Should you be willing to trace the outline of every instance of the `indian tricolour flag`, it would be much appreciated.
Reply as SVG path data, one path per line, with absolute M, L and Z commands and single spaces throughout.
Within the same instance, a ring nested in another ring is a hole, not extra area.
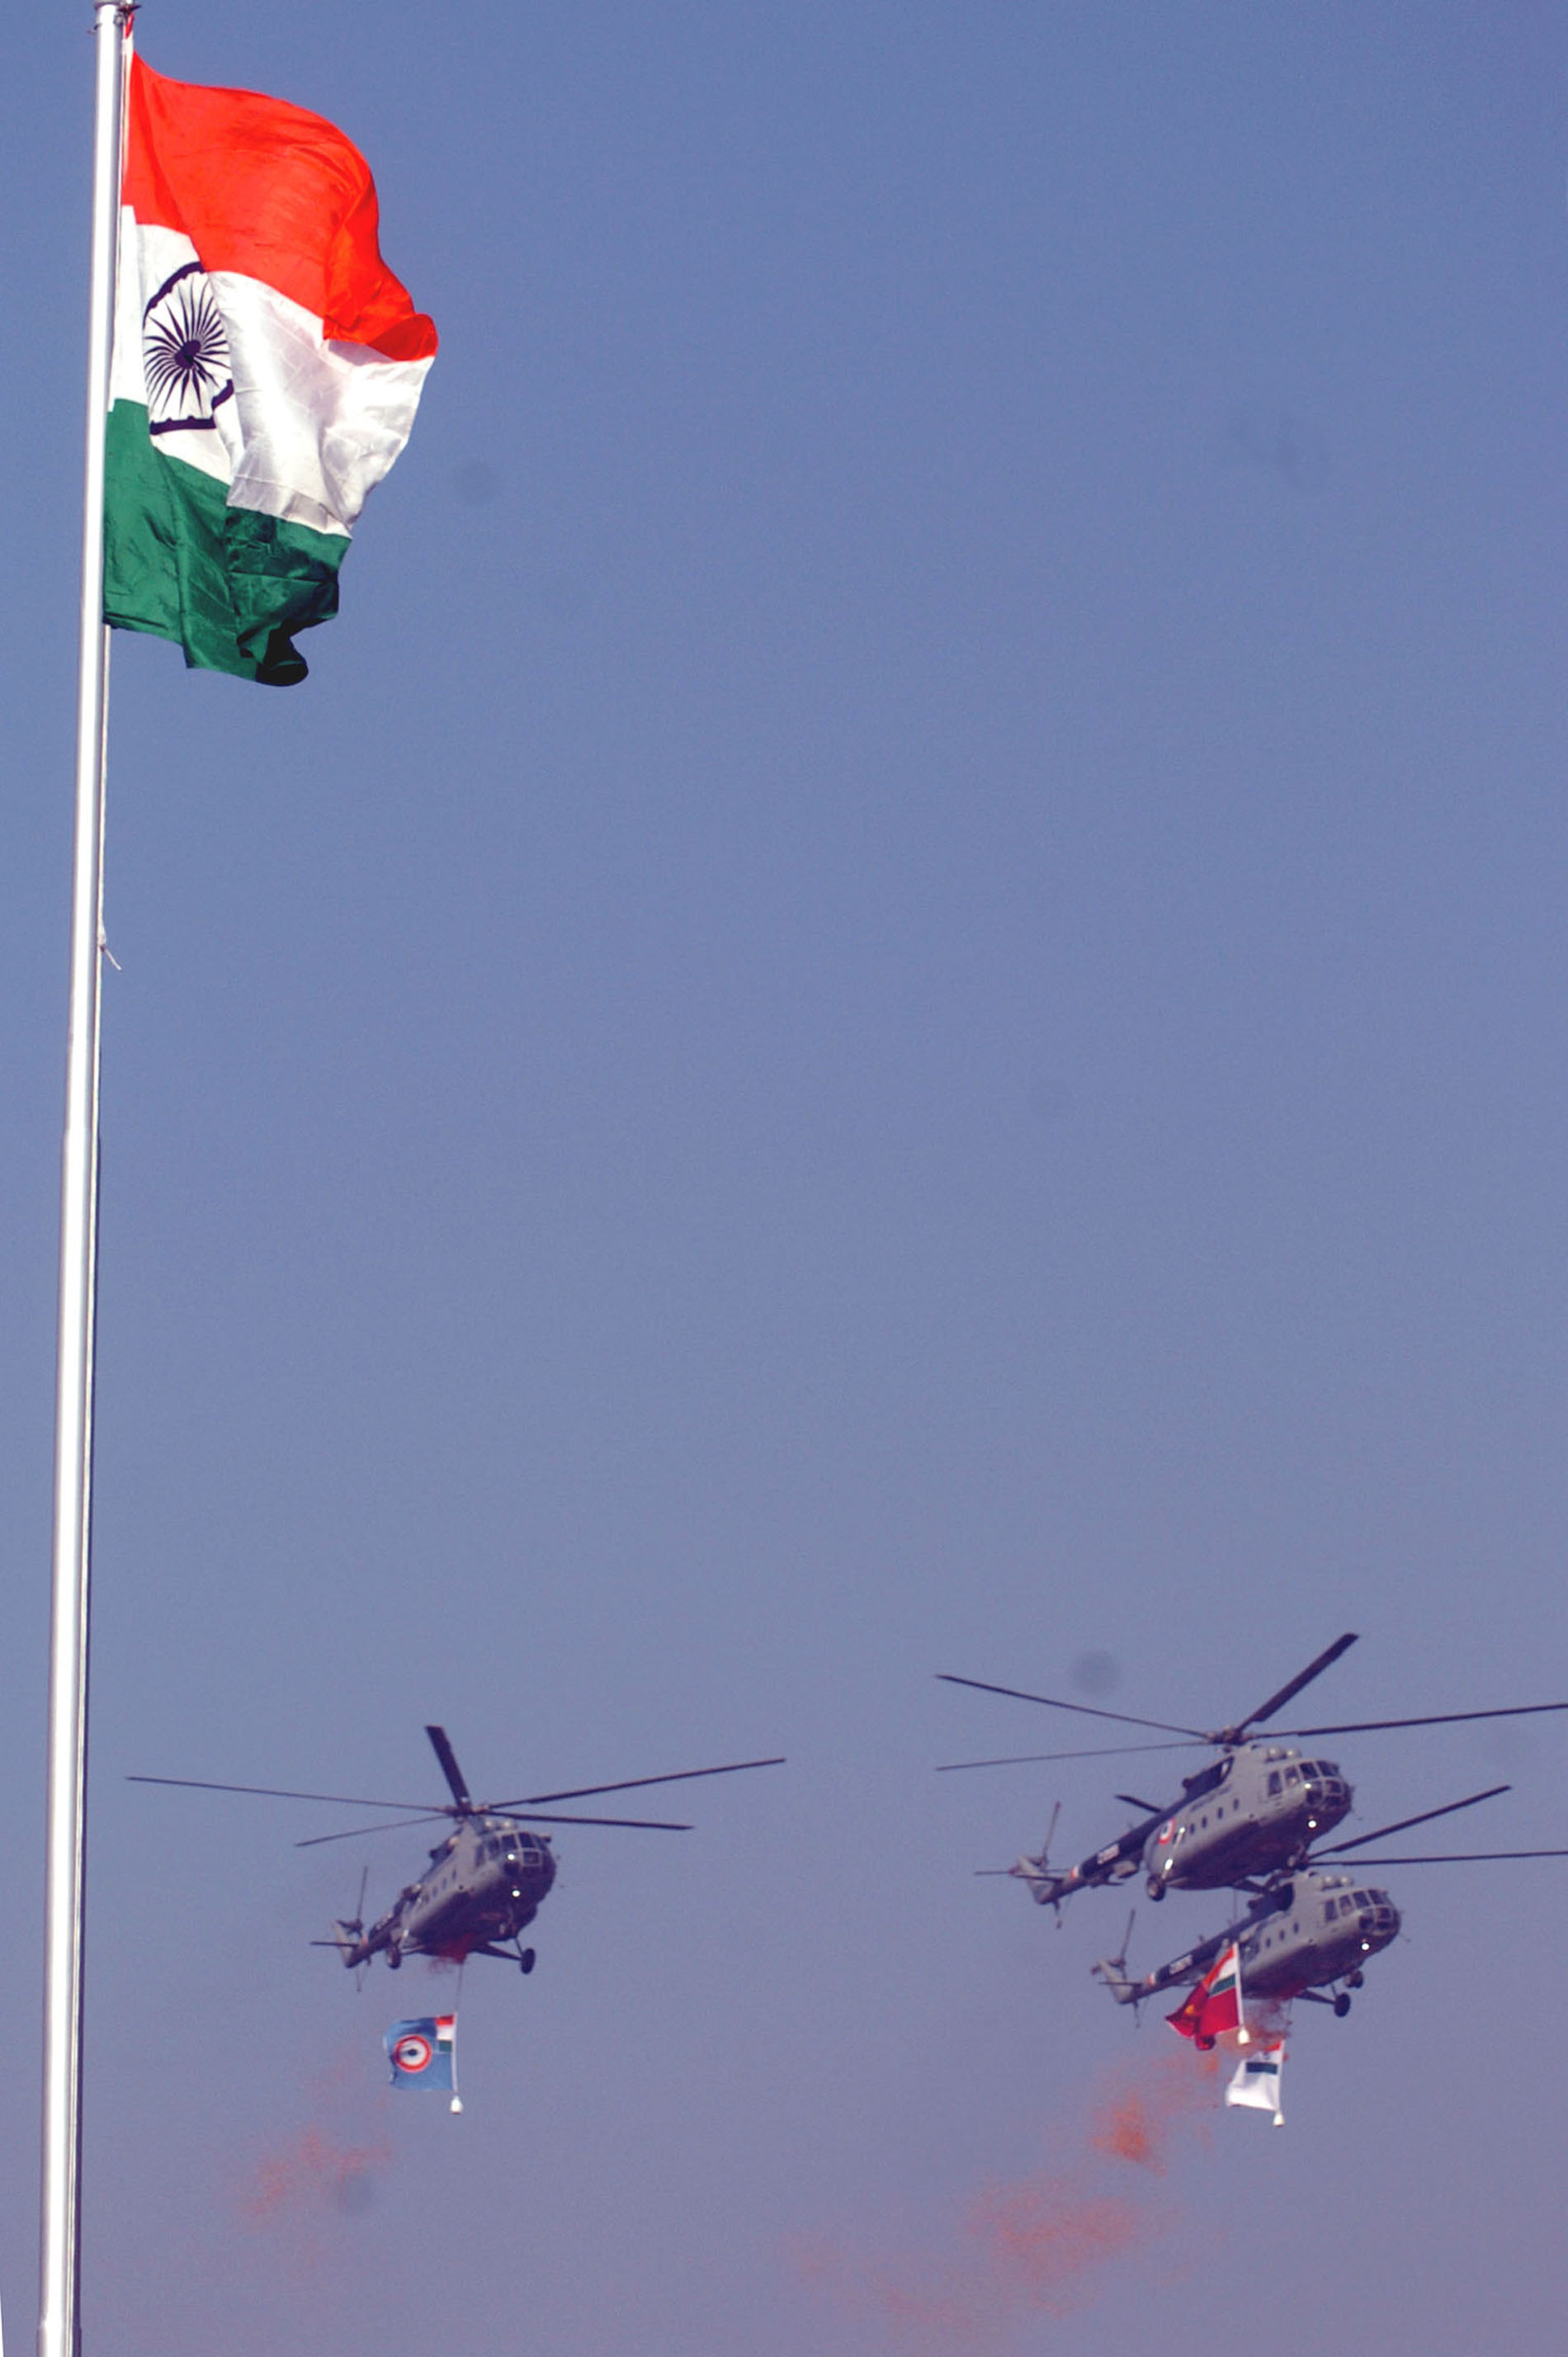
M 1239 1944 L 1229 1943 L 1167 2020 L 1179 2035 L 1194 2040 L 1200 2047 L 1210 2048 L 1219 2037 L 1233 2031 L 1243 2047 L 1249 2042 L 1243 2007 Z
M 436 332 L 380 257 L 375 186 L 359 150 L 333 125 L 282 100 L 166 81 L 135 58 L 130 69 L 106 475 L 105 620 L 171 639 L 182 645 L 188 664 L 282 685 L 306 673 L 292 638 L 337 611 L 338 569 L 363 502 L 404 447 L 436 342 Z

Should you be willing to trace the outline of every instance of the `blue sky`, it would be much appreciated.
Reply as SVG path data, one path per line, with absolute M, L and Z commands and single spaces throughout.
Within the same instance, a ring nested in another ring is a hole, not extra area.
M 138 21 L 160 70 L 271 91 L 328 114 L 361 145 L 381 193 L 383 248 L 444 338 L 413 438 L 359 532 L 308 683 L 271 694 L 199 674 L 156 641 L 116 641 L 111 768 L 89 2058 L 86 2327 L 132 2357 L 240 2356 L 324 2334 L 343 2351 L 420 2352 L 457 2333 L 480 2357 L 835 2357 L 934 2346 L 1185 2357 L 1255 2328 L 1282 2352 L 1418 2341 L 1429 2357 L 1555 2347 L 1564 2294 L 1557 1867 L 1388 1873 L 1406 1931 L 1349 2019 L 1299 2022 L 1277 2137 L 1249 2115 L 1181 2132 L 1135 2245 L 1062 2316 L 899 2328 L 854 2287 L 963 2266 L 972 2201 L 1046 2167 L 1070 2174 L 1104 2074 L 1174 2042 L 1113 2011 L 1087 1968 L 1126 1913 L 1085 1900 L 1058 1931 L 1008 1885 L 972 1877 L 1038 1842 L 1053 1803 L 1078 1854 L 1121 1827 L 1114 1760 L 938 1780 L 939 1760 L 1047 1748 L 1046 1715 L 936 1684 L 934 1671 L 1069 1691 L 1085 1655 L 1110 1654 L 1112 1706 L 1196 1724 L 1255 1703 L 1345 1627 L 1364 1641 L 1316 1692 L 1326 1718 L 1555 1699 L 1566 1695 L 1562 551 L 1567 21 L 1560 6 L 476 5 L 445 13 L 151 2 Z M 13 2341 L 31 2330 L 53 1286 L 91 99 L 84 11 L 55 5 L 13 25 L 0 1453 L 10 1637 L 1 1754 L 11 2021 L 0 2296 Z M 417 1837 L 300 1853 L 337 1821 L 259 1802 L 156 1793 L 127 1771 L 398 1792 L 435 1787 L 427 1718 L 444 1721 L 477 1790 L 586 1782 L 783 1749 L 789 1769 L 695 1792 L 695 1834 L 566 1833 L 528 1984 L 497 1967 L 467 1975 L 462 2119 L 381 2092 L 380 2038 L 419 1992 L 445 2010 L 453 1984 L 407 1973 L 356 1995 L 308 1943 L 354 1898 L 384 1904 L 420 1857 Z M 1509 1776 L 1500 1846 L 1568 1840 L 1564 1733 L 1496 1729 L 1342 1739 L 1368 1825 Z M 1133 1936 L 1144 1966 L 1216 1925 L 1195 1900 L 1144 1910 Z

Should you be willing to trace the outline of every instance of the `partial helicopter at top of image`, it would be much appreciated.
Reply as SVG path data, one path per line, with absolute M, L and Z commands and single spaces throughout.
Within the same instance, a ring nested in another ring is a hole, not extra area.
M 1335 1760 L 1303 1755 L 1297 1744 L 1330 1736 L 1524 1717 L 1568 1710 L 1568 1703 L 1557 1702 L 1283 1729 L 1263 1737 L 1259 1730 L 1359 1641 L 1347 1631 L 1248 1717 L 1217 1730 L 1201 1730 L 944 1673 L 944 1682 L 1162 1734 L 1176 1740 L 947 1763 L 938 1772 L 1205 1747 L 1220 1756 L 1182 1779 L 1181 1796 L 1164 1804 L 1124 1792 L 1113 1796 L 1141 1814 L 1122 1835 L 1069 1868 L 1052 1867 L 1047 1853 L 1059 1805 L 1041 1851 L 993 1872 L 1024 1880 L 1036 1902 L 1055 1908 L 1078 1890 L 1122 1883 L 1143 1870 L 1148 1897 L 1160 1901 L 1168 1890 L 1253 1889 L 1270 1877 L 1299 1869 L 1350 1812 L 1354 1792 Z M 1443 1814 L 1509 1789 L 1500 1785 L 1427 1814 Z
M 430 1852 L 425 1871 L 403 1888 L 389 1910 L 367 1929 L 362 1919 L 367 1868 L 353 1917 L 337 1921 L 334 1937 L 313 1944 L 334 1947 L 349 1969 L 362 1968 L 381 1953 L 394 1971 L 406 1954 L 421 1954 L 457 1964 L 475 1954 L 517 1963 L 525 1975 L 533 1970 L 535 1951 L 521 1942 L 556 1878 L 556 1861 L 549 1836 L 528 1829 L 542 1824 L 682 1832 L 693 1829 L 681 1822 L 540 1813 L 553 1804 L 619 1792 L 785 1764 L 781 1756 L 529 1795 L 498 1803 L 474 1802 L 444 1727 L 430 1724 L 425 1730 L 453 1796 L 450 1803 L 410 1803 L 253 1787 L 190 1779 L 136 1775 L 127 1781 L 188 1789 L 404 1812 L 387 1823 L 307 1837 L 295 1846 L 310 1846 L 448 1819 L 452 1827 Z

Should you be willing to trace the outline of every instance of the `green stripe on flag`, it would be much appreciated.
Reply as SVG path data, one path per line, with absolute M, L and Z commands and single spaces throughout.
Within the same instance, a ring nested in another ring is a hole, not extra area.
M 338 608 L 338 573 L 349 540 L 227 504 L 225 484 L 158 448 L 150 434 L 145 406 L 121 401 L 109 413 L 106 457 L 104 619 L 110 625 L 168 638 L 182 646 L 188 664 L 271 684 L 293 684 L 306 677 L 306 665 L 291 642 L 293 633 L 328 619 Z

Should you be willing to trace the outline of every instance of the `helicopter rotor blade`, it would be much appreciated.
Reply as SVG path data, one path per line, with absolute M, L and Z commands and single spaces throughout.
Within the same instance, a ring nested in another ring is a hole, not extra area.
M 1341 1657 L 1359 1639 L 1358 1632 L 1345 1632 L 1323 1652 L 1302 1672 L 1230 1731 L 1239 1735 L 1241 1729 L 1265 1723 L 1280 1709 Z
M 510 1816 L 514 1822 L 611 1826 L 657 1830 L 693 1831 L 692 1825 L 663 1821 L 623 1820 L 585 1816 L 530 1813 L 524 1818 L 514 1812 L 497 1810 L 482 1813 Z M 436 1823 L 457 1814 L 454 1809 L 444 1809 L 413 1820 L 400 1820 L 341 1831 L 296 1842 L 295 1846 L 311 1846 L 391 1831 L 401 1831 L 421 1824 Z
M 1047 1696 L 949 1674 L 936 1674 L 942 1682 L 952 1683 L 977 1690 L 1129 1725 L 1145 1727 L 1201 1741 L 1209 1739 L 1202 1731 Z
M 1120 1792 L 1113 1795 L 1115 1799 L 1143 1812 L 1155 1815 L 1164 1814 L 1163 1804 L 1155 1804 L 1139 1797 L 1126 1793 Z
M 1536 1706 L 1507 1706 L 1498 1709 L 1456 1712 L 1275 1731 L 1283 1737 L 1294 1738 L 1457 1723 L 1517 1716 L 1540 1715 L 1568 1710 L 1568 1703 L 1560 1702 Z
M 1416 1825 L 1451 1814 L 1509 1792 L 1512 1787 L 1504 1783 L 1455 1802 L 1380 1827 L 1362 1835 L 1311 1853 L 1308 1862 L 1313 1863 L 1365 1848 L 1368 1845 Z
M 1207 1738 L 1196 1738 L 1187 1740 L 1147 1745 L 1129 1745 L 1031 1755 L 1008 1755 L 993 1759 L 940 1764 L 934 1772 L 950 1772 L 1015 1764 L 1027 1764 L 1069 1760 L 1113 1758 L 1192 1748 L 1193 1743 L 1204 1743 Z
M 366 1836 L 383 1832 L 409 1830 L 423 1824 L 436 1823 L 451 1815 L 453 1812 L 442 1810 L 420 1817 L 400 1819 L 358 1828 L 349 1829 L 296 1841 L 295 1846 L 315 1846 L 345 1839 Z
M 412 1811 L 423 1815 L 433 1813 L 428 1799 L 417 1803 L 403 1803 L 389 1800 L 253 1787 L 197 1780 L 132 1774 L 125 1781 L 173 1787 L 287 1799 L 356 1807 L 368 1806 Z
M 471 1798 L 446 1730 L 438 1726 L 427 1725 L 425 1730 L 451 1791 L 458 1812 L 467 1813 L 472 1806 Z
M 1493 1853 L 1469 1853 L 1359 1858 L 1357 1866 L 1403 1867 L 1432 1863 L 1497 1862 L 1568 1857 L 1568 1848 L 1550 1848 Z
M 620 1791 L 742 1771 L 785 1763 L 784 1755 L 772 1758 L 606 1783 L 595 1786 L 527 1796 L 505 1803 L 494 1804 L 494 1813 L 498 1813 Z
M 507 1816 L 519 1824 L 550 1824 L 683 1832 L 695 1829 L 689 1824 L 664 1821 L 622 1820 L 605 1817 L 532 1813 L 522 1814 L 508 1810 L 490 1810 L 484 1813 Z

